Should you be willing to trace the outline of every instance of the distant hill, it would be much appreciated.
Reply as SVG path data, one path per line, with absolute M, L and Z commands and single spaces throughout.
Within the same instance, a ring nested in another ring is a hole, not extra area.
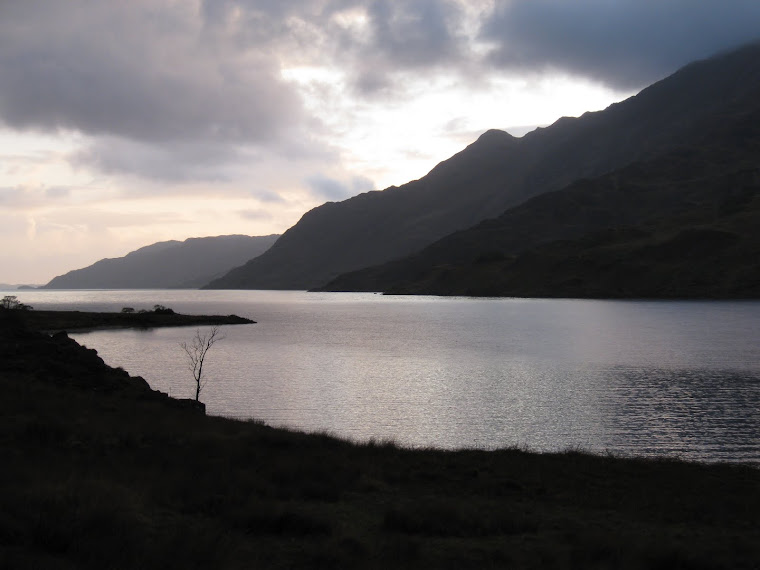
M 500 131 L 488 131 L 466 149 L 433 169 L 427 176 L 399 187 L 366 193 L 339 203 L 328 203 L 309 212 L 266 253 L 210 283 L 208 288 L 254 288 L 309 289 L 319 287 L 341 274 L 408 256 L 445 236 L 501 214 L 535 196 L 562 189 L 577 180 L 595 178 L 635 163 L 643 163 L 679 149 L 683 141 L 698 138 L 701 129 L 737 112 L 744 105 L 758 98 L 760 79 L 760 42 L 735 51 L 692 64 L 625 101 L 576 119 L 562 118 L 550 127 L 534 131 L 519 139 Z
M 139 249 L 119 258 L 103 259 L 88 267 L 71 271 L 50 281 L 44 288 L 51 289 L 124 289 L 147 288 L 197 288 L 238 265 L 265 252 L 278 239 L 278 235 L 255 237 L 240 235 L 228 235 L 215 237 L 191 238 L 184 241 L 171 241 L 159 242 Z
M 0 283 L 0 290 L 30 290 L 35 289 L 39 287 L 39 285 L 23 284 L 14 284 Z

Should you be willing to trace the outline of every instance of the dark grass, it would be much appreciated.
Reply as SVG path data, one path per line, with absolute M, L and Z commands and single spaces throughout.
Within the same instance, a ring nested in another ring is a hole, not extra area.
M 757 568 L 760 564 L 760 470 L 745 466 L 692 464 L 669 460 L 637 460 L 592 456 L 581 453 L 533 454 L 518 450 L 453 452 L 399 449 L 388 443 L 356 445 L 324 435 L 307 435 L 248 422 L 206 416 L 196 410 L 179 408 L 135 381 L 89 360 L 77 368 L 77 381 L 41 360 L 62 357 L 39 347 L 54 341 L 5 331 L 0 369 L 0 457 L 0 567 L 17 568 L 463 568 Z M 19 364 L 34 355 L 27 369 Z M 100 380 L 111 389 L 98 389 Z

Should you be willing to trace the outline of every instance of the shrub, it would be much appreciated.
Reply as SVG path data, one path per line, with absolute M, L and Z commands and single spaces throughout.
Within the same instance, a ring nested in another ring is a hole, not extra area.
M 3 297 L 0 301 L 0 308 L 4 309 L 13 310 L 31 310 L 34 308 L 32 306 L 19 302 L 16 296 L 9 295 Z

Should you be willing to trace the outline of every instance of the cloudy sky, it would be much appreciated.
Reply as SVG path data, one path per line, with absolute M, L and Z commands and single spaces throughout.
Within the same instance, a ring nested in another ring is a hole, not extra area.
M 418 178 L 492 127 L 519 135 L 564 115 L 575 116 L 625 98 L 685 64 L 760 37 L 760 1 L 751 0 L 206 0 L 0 0 L 0 240 L 0 283 L 42 283 L 59 274 L 160 240 L 235 233 L 258 235 L 283 232 L 311 207 Z

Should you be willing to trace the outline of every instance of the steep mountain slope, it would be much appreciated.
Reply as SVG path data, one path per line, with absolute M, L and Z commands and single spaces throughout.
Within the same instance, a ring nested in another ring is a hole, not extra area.
M 231 235 L 201 238 L 191 238 L 182 242 L 176 241 L 159 242 L 136 250 L 121 258 L 103 259 L 88 267 L 71 271 L 50 281 L 44 288 L 53 289 L 121 289 L 144 288 L 197 288 L 241 263 L 266 251 L 278 239 L 278 235 L 255 237 L 239 235 Z
M 426 177 L 399 187 L 363 194 L 339 203 L 328 203 L 307 213 L 270 251 L 209 284 L 208 288 L 274 288 L 297 289 L 318 287 L 342 273 L 407 256 L 440 238 L 494 216 L 534 196 L 562 188 L 578 179 L 596 177 L 634 162 L 651 159 L 677 148 L 683 139 L 695 136 L 707 118 L 719 117 L 739 101 L 755 96 L 760 77 L 760 42 L 733 52 L 689 65 L 668 78 L 649 87 L 636 96 L 600 112 L 586 114 L 576 119 L 563 118 L 547 129 L 539 129 L 519 139 L 499 131 L 489 131 L 463 151 L 434 168 Z
M 609 297 L 760 297 L 760 88 L 753 99 L 738 101 L 725 114 L 700 121 L 701 129 L 682 141 L 681 148 L 652 160 L 639 162 L 601 177 L 577 181 L 561 191 L 544 194 L 472 228 L 446 237 L 408 258 L 345 275 L 326 285 L 325 290 L 379 290 L 396 293 L 520 296 Z

